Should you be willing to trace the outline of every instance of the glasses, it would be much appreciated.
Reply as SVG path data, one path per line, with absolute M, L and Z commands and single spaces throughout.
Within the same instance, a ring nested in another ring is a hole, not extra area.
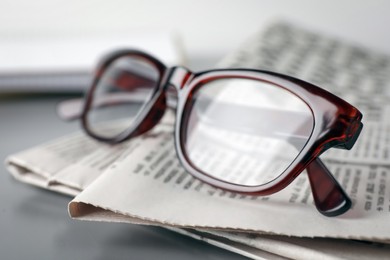
M 137 50 L 119 50 L 105 57 L 97 68 L 95 77 L 86 97 L 81 115 L 82 125 L 88 135 L 98 140 L 109 143 L 118 143 L 146 132 L 158 124 L 165 112 L 173 103 L 176 107 L 175 144 L 178 157 L 182 165 L 190 174 L 204 182 L 216 187 L 230 191 L 251 195 L 269 195 L 283 189 L 306 169 L 309 179 L 315 204 L 319 212 L 326 216 L 337 216 L 347 211 L 351 206 L 351 200 L 319 158 L 324 151 L 331 148 L 351 149 L 358 137 L 363 126 L 361 122 L 362 114 L 353 106 L 334 95 L 314 85 L 292 77 L 272 72 L 249 69 L 218 69 L 194 73 L 183 67 L 177 66 L 169 68 L 152 56 Z

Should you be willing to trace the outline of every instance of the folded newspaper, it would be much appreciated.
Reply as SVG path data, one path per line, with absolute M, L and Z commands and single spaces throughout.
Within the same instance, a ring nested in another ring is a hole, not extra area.
M 340 182 L 353 201 L 352 209 L 344 215 L 332 218 L 324 217 L 315 210 L 307 176 L 302 174 L 282 192 L 265 197 L 244 196 L 216 189 L 193 178 L 182 168 L 176 156 L 173 144 L 173 131 L 174 113 L 167 112 L 161 123 L 150 132 L 119 145 L 112 146 L 96 142 L 80 132 L 67 136 L 10 156 L 6 159 L 6 165 L 15 178 L 21 181 L 55 191 L 76 196 L 69 204 L 69 212 L 72 218 L 86 220 L 131 223 L 162 226 L 255 259 L 273 258 L 318 259 L 350 258 L 359 259 L 386 258 L 390 254 L 390 158 L 390 56 L 386 55 L 302 29 L 287 23 L 275 23 L 248 41 L 241 48 L 224 59 L 217 67 L 240 67 L 265 69 L 292 75 L 316 84 L 342 97 L 360 109 L 364 115 L 364 130 L 352 151 L 332 149 L 321 157 Z

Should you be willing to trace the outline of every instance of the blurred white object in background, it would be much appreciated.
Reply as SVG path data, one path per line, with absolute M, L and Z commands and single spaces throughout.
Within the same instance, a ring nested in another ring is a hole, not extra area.
M 183 63 L 183 57 L 180 52 L 181 48 L 178 45 L 173 35 L 167 32 L 130 32 L 125 35 L 109 35 L 109 37 L 100 36 L 90 37 L 68 37 L 64 38 L 54 37 L 26 38 L 9 37 L 5 39 L 0 39 L 0 92 L 79 92 L 84 90 L 89 84 L 93 70 L 101 56 L 115 49 L 133 48 L 145 51 L 155 56 L 161 60 L 166 64 L 170 65 Z
M 385 53 L 390 53 L 390 35 L 386 26 L 390 21 L 388 13 L 390 2 L 385 0 L 367 1 L 346 0 L 342 1 L 333 0 L 323 1 L 299 0 L 294 1 L 282 0 L 265 1 L 261 0 L 248 0 L 244 1 L 232 0 L 200 0 L 166 0 L 162 1 L 154 0 L 145 1 L 133 0 L 112 0 L 108 1 L 98 0 L 36 0 L 32 1 L 24 0 L 1 0 L 0 5 L 0 43 L 8 39 L 28 39 L 35 38 L 74 39 L 96 35 L 105 35 L 109 38 L 113 35 L 124 35 L 132 40 L 131 32 L 157 31 L 172 31 L 179 34 L 188 55 L 189 67 L 195 71 L 211 68 L 227 54 L 238 47 L 243 41 L 263 28 L 272 21 L 283 19 L 297 23 L 307 28 L 376 50 Z M 9 52 L 0 45 L 0 64 L 4 54 Z M 69 60 L 76 57 L 65 57 Z

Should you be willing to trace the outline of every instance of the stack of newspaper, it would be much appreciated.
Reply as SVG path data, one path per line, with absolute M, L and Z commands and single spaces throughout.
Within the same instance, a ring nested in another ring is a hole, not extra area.
M 352 151 L 332 149 L 321 157 L 340 182 L 353 201 L 353 208 L 342 216 L 331 218 L 322 216 L 315 210 L 307 176 L 303 173 L 289 186 L 279 193 L 265 197 L 242 196 L 214 188 L 191 177 L 180 165 L 173 146 L 173 113 L 168 112 L 158 126 L 150 132 L 119 145 L 112 146 L 99 143 L 79 132 L 10 156 L 5 163 L 15 178 L 21 181 L 55 191 L 76 196 L 69 204 L 69 214 L 76 219 L 97 221 L 120 222 L 163 226 L 255 259 L 271 258 L 318 259 L 342 258 L 365 259 L 385 258 L 390 256 L 390 142 L 390 57 L 373 51 L 302 29 L 286 23 L 278 23 L 270 26 L 262 33 L 256 35 L 237 51 L 225 58 L 217 67 L 240 67 L 265 69 L 292 75 L 316 84 L 342 97 L 360 109 L 364 115 L 364 130 Z

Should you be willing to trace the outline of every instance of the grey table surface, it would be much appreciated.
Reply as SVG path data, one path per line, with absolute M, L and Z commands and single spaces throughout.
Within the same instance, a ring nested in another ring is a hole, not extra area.
M 123 224 L 89 222 L 73 220 L 68 216 L 67 205 L 71 198 L 66 196 L 18 182 L 7 171 L 4 166 L 0 166 L 0 259 L 244 259 L 244 257 L 170 231 L 162 228 Z M 79 123 L 62 123 L 55 113 L 55 105 L 65 97 L 53 96 L 0 96 L 0 157 L 3 161 L 6 156 L 79 129 Z

